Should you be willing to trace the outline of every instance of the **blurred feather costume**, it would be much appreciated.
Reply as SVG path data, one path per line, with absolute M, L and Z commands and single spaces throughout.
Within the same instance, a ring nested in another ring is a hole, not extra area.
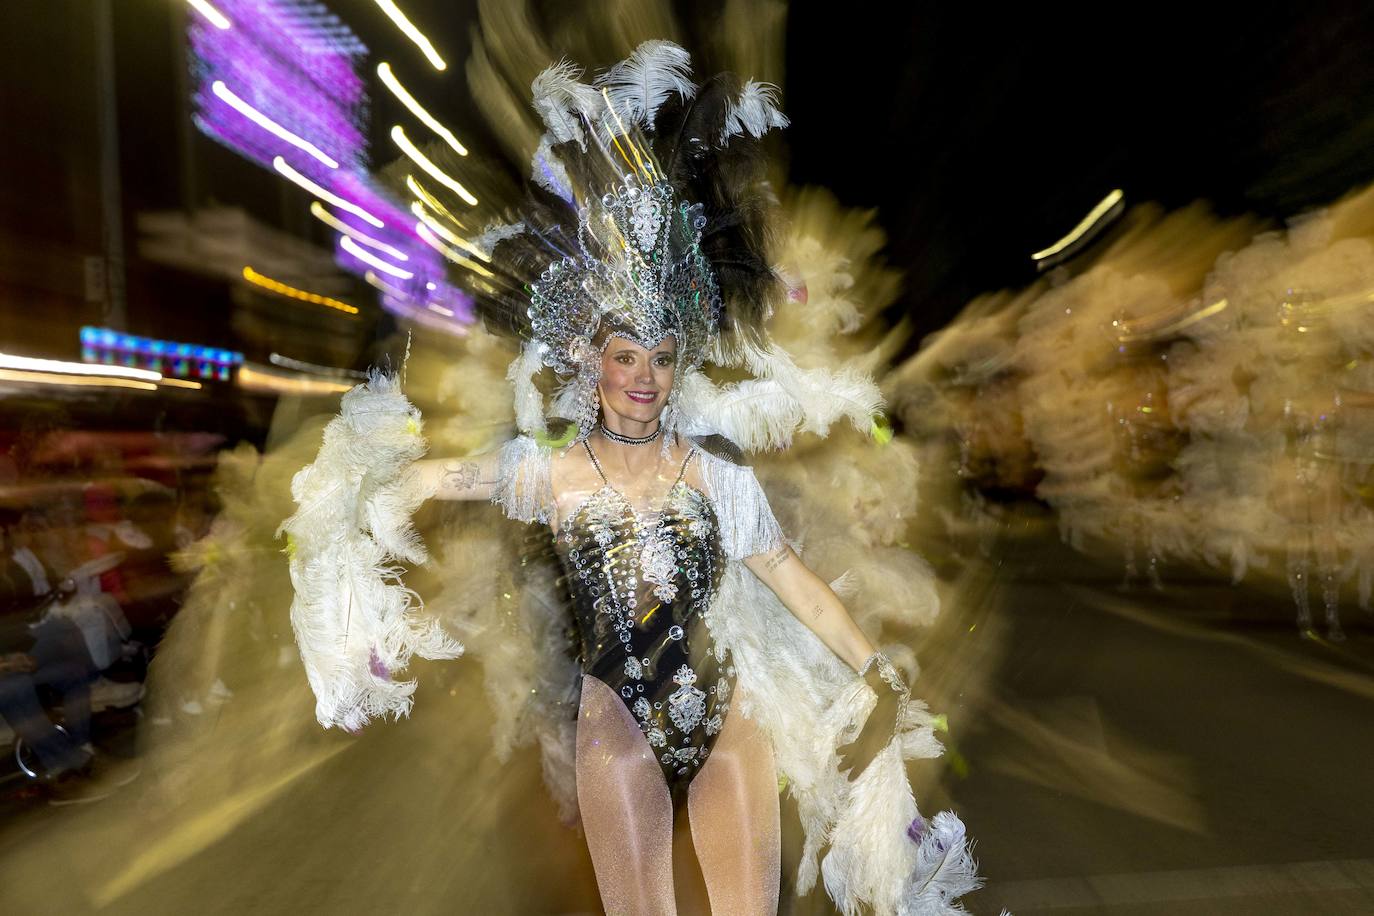
M 799 430 L 823 434 L 840 418 L 867 434 L 883 401 L 870 377 L 855 368 L 801 368 L 766 333 L 778 283 L 770 264 L 770 215 L 777 201 L 762 173 L 759 139 L 785 124 L 770 86 L 722 75 L 695 85 L 686 51 L 668 42 L 652 41 L 587 85 L 567 61 L 545 70 L 533 83 L 534 103 L 547 128 L 533 159 L 531 197 L 520 222 L 493 226 L 474 244 L 501 273 L 478 293 L 486 325 L 525 341 L 508 374 L 515 391 L 517 435 L 497 453 L 492 499 L 517 521 L 548 523 L 553 503 L 548 469 L 553 450 L 585 440 L 597 421 L 601 348 L 615 335 L 651 348 L 668 335 L 678 342 L 678 367 L 661 421 L 665 446 L 677 436 L 694 439 L 713 520 L 706 527 L 722 561 L 700 606 L 718 657 L 732 659 L 741 691 L 739 711 L 760 726 L 799 809 L 806 835 L 796 890 L 806 893 L 819 877 L 843 913 L 963 913 L 957 898 L 979 885 L 962 822 L 949 812 L 922 819 L 905 776 L 904 760 L 940 755 L 933 718 L 919 701 L 909 703 L 890 743 L 854 783 L 838 770 L 837 747 L 853 739 L 876 700 L 874 692 L 797 620 L 741 561 L 786 543 L 753 470 L 736 462 L 739 452 L 785 447 Z M 412 657 L 452 658 L 464 650 L 400 583 L 401 566 L 427 560 L 408 518 L 430 494 L 410 465 L 426 451 L 420 417 L 391 377 L 378 375 L 348 394 L 316 460 L 292 482 L 299 512 L 285 523 L 296 595 L 291 615 L 322 725 L 358 729 L 372 717 L 408 715 L 416 682 L 396 679 Z M 546 561 L 522 563 L 513 624 L 492 622 L 493 608 L 473 607 L 450 623 L 487 662 L 488 693 L 495 701 L 499 752 L 533 739 L 541 748 L 546 779 L 565 812 L 575 806 L 572 753 L 578 683 L 557 574 Z M 560 382 L 552 414 L 571 422 L 551 434 L 538 379 L 549 368 Z M 720 385 L 703 371 L 707 363 L 749 377 Z M 696 703 L 695 672 L 680 673 L 681 694 Z M 693 708 L 681 714 L 696 726 L 709 710 Z

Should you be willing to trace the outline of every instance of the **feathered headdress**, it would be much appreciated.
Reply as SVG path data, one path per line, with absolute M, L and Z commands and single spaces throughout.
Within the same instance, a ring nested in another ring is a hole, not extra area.
M 600 412 L 597 394 L 602 346 L 615 335 L 651 348 L 670 335 L 678 340 L 678 368 L 662 421 L 665 445 L 674 431 L 723 434 L 745 449 L 784 445 L 798 427 L 823 431 L 835 417 L 846 415 L 865 432 L 882 399 L 869 379 L 800 369 L 768 339 L 764 327 L 781 289 L 768 252 L 777 201 L 765 176 L 759 142 L 769 131 L 787 126 L 773 86 L 723 73 L 696 85 L 687 51 L 668 41 L 649 41 L 587 84 L 579 67 L 561 60 L 532 81 L 533 105 L 547 127 L 531 162 L 531 197 L 518 232 L 495 226 L 483 239 L 522 277 L 519 300 L 489 298 L 482 311 L 527 340 L 509 375 L 516 388 L 517 422 L 524 433 L 544 433 L 544 405 L 534 378 L 549 367 L 563 383 L 553 412 L 576 422 L 579 439 L 592 431 Z M 700 373 L 706 362 L 745 369 L 757 378 L 720 389 Z

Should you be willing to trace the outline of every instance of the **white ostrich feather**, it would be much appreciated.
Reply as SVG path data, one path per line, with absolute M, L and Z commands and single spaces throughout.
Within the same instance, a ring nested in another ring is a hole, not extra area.
M 688 99 L 694 96 L 697 87 L 691 82 L 691 56 L 677 44 L 662 40 L 652 40 L 641 43 L 630 56 L 596 78 L 596 86 L 604 91 L 610 107 L 626 129 L 632 126 L 651 127 L 659 107 L 675 92 Z
M 777 381 L 753 379 L 718 387 L 700 372 L 692 372 L 684 377 L 681 395 L 681 427 L 687 435 L 723 435 L 741 448 L 750 451 L 784 448 L 789 442 L 802 419 L 802 408 L 796 398 Z
M 750 80 L 744 84 L 738 99 L 727 107 L 725 125 L 721 137 L 722 141 L 746 132 L 755 138 L 760 138 L 771 129 L 781 129 L 787 127 L 791 121 L 778 109 L 777 87 L 768 83 Z
M 317 459 L 294 476 L 291 491 L 299 509 L 278 530 L 287 533 L 290 573 L 295 592 L 290 617 L 307 676 L 316 697 L 316 716 L 321 725 L 356 731 L 375 717 L 408 715 L 416 681 L 395 679 L 415 654 L 427 658 L 454 658 L 463 650 L 435 621 L 420 618 L 418 597 L 401 583 L 398 562 L 424 563 L 428 556 L 409 518 L 427 494 L 410 465 L 426 451 L 419 415 L 401 393 L 395 377 L 377 373 L 344 395 L 340 414 L 326 426 Z
M 756 378 L 718 387 L 697 371 L 684 377 L 681 404 L 684 431 L 692 435 L 721 434 L 746 451 L 786 448 L 797 430 L 825 436 L 834 422 L 847 418 L 858 431 L 869 434 L 873 418 L 883 407 L 884 399 L 870 376 L 850 366 L 836 370 L 799 368 L 781 348 L 771 345 L 767 348 L 745 347 L 737 358 Z
M 582 121 L 594 122 L 604 112 L 604 103 L 600 92 L 594 87 L 581 82 L 582 68 L 565 59 L 541 72 L 531 83 L 533 103 L 544 123 L 553 143 L 577 142 L 584 150 L 586 139 Z
M 519 355 L 510 365 L 506 377 L 513 384 L 517 427 L 526 434 L 543 435 L 546 430 L 543 397 L 535 382 L 535 378 L 544 367 L 536 344 L 528 343 L 522 347 Z

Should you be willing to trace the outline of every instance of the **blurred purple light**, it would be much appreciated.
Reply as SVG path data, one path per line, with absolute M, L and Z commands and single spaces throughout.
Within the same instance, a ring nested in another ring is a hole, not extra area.
M 404 267 L 415 276 L 397 287 L 405 291 L 408 301 L 382 295 L 382 306 L 400 315 L 448 330 L 474 320 L 471 299 L 446 282 L 447 266 L 441 255 L 414 235 L 414 216 L 371 178 L 365 137 L 370 113 L 366 85 L 357 70 L 368 50 L 324 4 L 304 0 L 217 0 L 217 5 L 234 24 L 224 31 L 195 16 L 190 19 L 189 36 L 193 54 L 195 124 L 209 137 L 267 169 L 278 155 L 297 172 L 381 219 L 387 227 L 381 231 L 350 214 L 331 207 L 337 219 L 408 254 Z M 243 102 L 340 163 L 335 170 L 253 121 L 213 93 L 212 86 L 218 79 Z M 362 277 L 371 267 L 337 246 L 334 260 L 343 269 Z M 442 319 L 427 307 L 431 302 L 452 311 L 455 317 Z

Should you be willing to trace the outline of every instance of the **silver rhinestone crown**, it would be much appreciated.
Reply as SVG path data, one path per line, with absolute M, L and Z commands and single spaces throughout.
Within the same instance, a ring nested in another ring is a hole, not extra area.
M 650 350 L 669 335 L 677 339 L 679 367 L 699 368 L 720 321 L 721 297 L 712 268 L 700 248 L 701 231 L 706 222 L 701 205 L 679 200 L 668 182 L 642 183 L 631 177 L 598 201 L 579 210 L 578 253 L 550 264 L 531 287 L 529 315 L 544 364 L 562 375 L 585 373 L 593 361 L 599 366 L 601 350 L 596 338 L 605 331 L 628 338 Z

